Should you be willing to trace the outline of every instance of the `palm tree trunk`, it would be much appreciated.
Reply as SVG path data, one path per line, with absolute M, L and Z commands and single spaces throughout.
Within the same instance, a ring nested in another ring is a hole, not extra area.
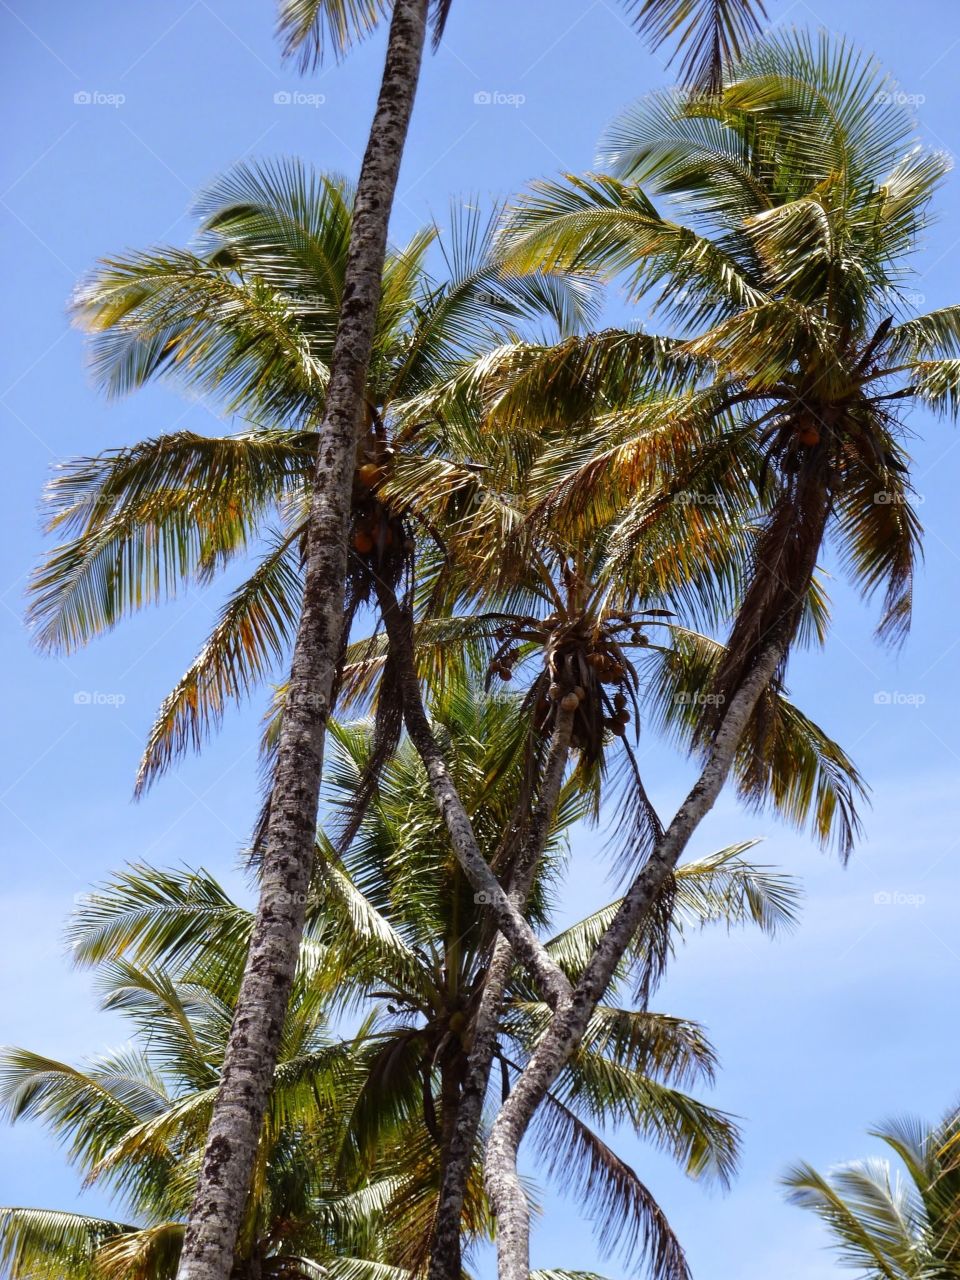
M 320 434 L 306 560 L 304 594 L 277 757 L 256 920 L 178 1271 L 178 1280 L 228 1280 L 271 1085 L 285 1013 L 299 955 L 316 832 L 325 727 L 341 639 L 348 521 L 357 435 L 381 289 L 389 219 L 418 82 L 425 37 L 428 0 L 395 0 L 381 85 L 357 189 L 343 295 Z
M 452 1134 L 444 1156 L 442 1179 L 430 1256 L 428 1280 L 461 1280 L 461 1221 L 464 1199 L 490 1076 L 508 981 L 514 960 L 514 951 L 504 934 L 498 932 L 476 1016 L 467 1067 Z M 509 895 L 519 911 L 524 912 L 560 795 L 570 747 L 574 713 L 559 709 L 534 813 L 524 836 Z
M 760 654 L 752 671 L 732 700 L 698 779 L 640 873 L 636 877 L 571 996 L 558 1006 L 546 1031 L 494 1122 L 487 1148 L 485 1178 L 497 1222 L 498 1280 L 529 1280 L 529 1207 L 517 1169 L 517 1153 L 522 1139 L 540 1103 L 579 1044 L 596 1007 L 638 927 L 654 905 L 699 824 L 713 806 L 726 780 L 744 731 L 757 702 L 785 656 L 789 640 L 770 642 Z
M 537 984 L 546 1002 L 553 1008 L 571 995 L 570 983 L 497 878 L 478 846 L 469 817 L 460 798 L 444 756 L 434 736 L 424 708 L 414 657 L 412 619 L 408 611 L 400 606 L 391 587 L 378 576 L 376 583 L 378 602 L 389 640 L 401 660 L 399 674 L 402 690 L 404 722 L 411 740 L 424 765 L 433 797 L 446 826 L 455 855 L 469 881 L 493 914 L 498 928 L 506 935 L 518 958 Z

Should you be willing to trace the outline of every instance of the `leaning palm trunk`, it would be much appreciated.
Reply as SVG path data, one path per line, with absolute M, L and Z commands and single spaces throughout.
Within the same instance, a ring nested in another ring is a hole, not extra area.
M 514 951 L 504 934 L 498 932 L 476 1015 L 465 1077 L 458 1102 L 455 1125 L 443 1157 L 441 1186 L 430 1254 L 428 1280 L 461 1280 L 461 1219 L 467 1184 L 494 1057 L 510 973 L 514 962 Z M 574 714 L 560 708 L 543 772 L 536 807 L 523 835 L 519 856 L 514 867 L 509 896 L 519 911 L 524 911 L 547 840 L 560 794 L 569 753 Z
M 633 884 L 570 997 L 558 1005 L 548 1028 L 494 1122 L 486 1153 L 486 1183 L 497 1221 L 498 1280 L 529 1280 L 529 1206 L 517 1169 L 518 1147 L 537 1109 L 567 1061 L 576 1050 L 593 1013 L 639 926 L 655 905 L 697 826 L 713 805 L 722 788 L 754 706 L 782 660 L 786 646 L 776 642 L 764 650 L 753 672 L 733 701 L 699 779 Z
M 428 0 L 395 0 L 382 82 L 358 183 L 343 296 L 320 435 L 308 538 L 302 611 L 291 666 L 289 692 L 280 736 L 266 837 L 258 910 L 178 1272 L 178 1280 L 229 1280 L 279 1047 L 280 1034 L 299 955 L 315 838 L 326 717 L 331 701 L 342 631 L 347 529 L 357 435 L 379 301 L 389 219 L 422 60 Z
M 441 749 L 434 735 L 425 711 L 414 659 L 413 621 L 410 611 L 399 603 L 393 590 L 380 576 L 376 578 L 376 588 L 379 607 L 389 641 L 397 658 L 397 672 L 402 700 L 404 725 L 425 769 L 433 798 L 446 827 L 454 853 L 466 877 L 476 891 L 483 894 L 499 929 L 505 934 L 517 956 L 538 986 L 546 1002 L 554 1009 L 571 994 L 570 983 L 532 928 L 511 894 L 504 889 L 479 847 L 471 824 Z
M 701 774 L 635 879 L 572 992 L 557 1003 L 550 1024 L 493 1123 L 486 1155 L 484 1179 L 497 1219 L 498 1280 L 529 1280 L 529 1205 L 517 1170 L 517 1150 L 541 1102 L 581 1042 L 591 1017 L 639 927 L 656 907 L 693 835 L 718 798 L 759 701 L 785 663 L 800 620 L 800 603 L 808 591 L 831 507 L 828 478 L 822 474 L 806 488 L 809 505 L 793 534 L 803 549 L 773 565 L 758 565 L 758 577 L 774 577 L 779 585 L 780 615 L 766 615 L 767 627 L 713 737 Z M 736 635 L 742 618 L 733 626 Z

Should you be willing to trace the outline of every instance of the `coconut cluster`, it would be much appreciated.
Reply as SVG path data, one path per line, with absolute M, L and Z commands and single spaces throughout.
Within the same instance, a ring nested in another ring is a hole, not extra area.
M 533 642 L 542 648 L 545 665 L 528 692 L 534 726 L 543 735 L 553 730 L 559 710 L 573 715 L 571 746 L 598 760 L 606 733 L 624 738 L 631 719 L 630 703 L 635 703 L 637 676 L 616 633 L 626 628 L 622 619 L 614 616 L 604 625 L 588 621 L 553 618 L 543 621 L 525 620 L 501 629 L 495 636 L 500 642 L 488 671 L 488 677 L 511 681 L 514 668 Z M 648 643 L 643 631 L 632 629 L 628 642 L 639 646 Z

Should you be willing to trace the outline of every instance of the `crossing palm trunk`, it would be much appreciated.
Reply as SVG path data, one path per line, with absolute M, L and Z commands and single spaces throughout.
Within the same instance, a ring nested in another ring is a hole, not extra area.
M 307 545 L 304 593 L 275 768 L 256 920 L 178 1271 L 178 1280 L 229 1280 L 277 1056 L 281 1032 L 299 954 L 315 838 L 325 730 L 341 637 L 348 523 L 357 436 L 380 296 L 389 220 L 419 77 L 425 37 L 428 0 L 394 0 L 383 75 L 357 188 L 343 296 L 321 426 Z
M 536 1110 L 584 1035 L 590 1019 L 631 939 L 661 893 L 696 828 L 712 807 L 723 786 L 754 706 L 779 666 L 787 646 L 783 642 L 769 644 L 760 655 L 750 676 L 734 697 L 699 778 L 629 890 L 573 992 L 555 1009 L 551 1022 L 494 1122 L 486 1153 L 485 1180 L 497 1221 L 498 1280 L 529 1280 L 529 1206 L 517 1169 L 517 1151 Z
M 398 676 L 402 695 L 404 725 L 425 769 L 433 798 L 446 827 L 454 853 L 466 877 L 493 915 L 500 930 L 508 939 L 520 963 L 527 969 L 547 1003 L 553 1008 L 572 991 L 567 977 L 550 955 L 508 892 L 503 887 L 478 846 L 469 816 L 458 793 L 447 762 L 431 728 L 424 706 L 414 658 L 413 620 L 408 609 L 400 605 L 393 589 L 379 576 L 376 580 L 376 592 L 381 615 L 390 643 L 398 657 Z

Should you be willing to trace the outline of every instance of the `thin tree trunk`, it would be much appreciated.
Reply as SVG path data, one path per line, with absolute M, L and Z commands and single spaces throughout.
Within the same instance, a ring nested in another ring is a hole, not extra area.
M 504 934 L 498 932 L 475 1020 L 466 1072 L 451 1138 L 444 1156 L 442 1179 L 430 1256 L 428 1280 L 461 1280 L 461 1220 L 465 1195 L 489 1081 L 509 977 L 514 961 L 513 949 Z M 559 710 L 533 816 L 523 836 L 509 895 L 519 911 L 524 912 L 549 833 L 563 783 L 575 713 Z
M 309 529 L 303 603 L 291 667 L 289 692 L 283 718 L 266 837 L 257 916 L 178 1270 L 178 1280 L 228 1280 L 276 1062 L 282 1026 L 299 955 L 315 839 L 325 728 L 342 630 L 347 531 L 357 435 L 379 303 L 389 219 L 418 81 L 425 37 L 428 0 L 395 0 L 381 85 L 357 187 L 344 289 L 321 428 Z
M 647 862 L 635 879 L 570 997 L 557 1007 L 548 1028 L 494 1121 L 486 1153 L 486 1184 L 497 1220 L 498 1280 L 529 1280 L 529 1208 L 517 1168 L 518 1147 L 540 1103 L 581 1041 L 591 1017 L 630 941 L 662 891 L 700 822 L 711 809 L 721 791 L 752 712 L 785 655 L 788 643 L 781 640 L 767 645 L 728 708 L 702 772 Z
M 571 996 L 572 988 L 565 974 L 550 956 L 541 940 L 498 880 L 477 844 L 470 820 L 457 791 L 445 759 L 433 733 L 425 711 L 414 660 L 412 619 L 408 611 L 400 606 L 392 589 L 378 577 L 376 583 L 381 615 L 391 643 L 403 655 L 400 674 L 405 724 L 411 740 L 424 765 L 435 802 L 447 828 L 456 857 L 478 897 L 493 913 L 499 929 L 507 936 L 518 958 L 536 982 L 546 1002 L 553 1008 Z
M 452 1143 L 457 1125 L 462 1094 L 460 1070 L 456 1069 L 451 1061 L 441 1062 L 441 1159 Z M 459 1228 L 449 1243 L 450 1274 L 454 1280 L 462 1280 L 462 1249 L 461 1236 Z M 432 1244 L 431 1246 L 431 1271 L 432 1269 Z

